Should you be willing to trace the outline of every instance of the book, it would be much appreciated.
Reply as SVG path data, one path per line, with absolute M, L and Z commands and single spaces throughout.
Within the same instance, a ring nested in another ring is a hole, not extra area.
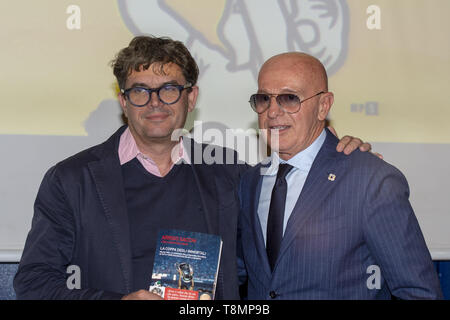
M 151 280 L 149 291 L 157 294 L 167 300 L 214 300 L 218 272 L 222 247 L 222 241 L 220 236 L 202 233 L 165 229 L 159 231 Z

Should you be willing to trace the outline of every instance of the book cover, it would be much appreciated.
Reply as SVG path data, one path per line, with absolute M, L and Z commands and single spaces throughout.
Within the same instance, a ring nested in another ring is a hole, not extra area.
M 158 294 L 167 300 L 210 300 L 214 299 L 218 272 L 222 247 L 222 241 L 220 236 L 202 233 L 190 232 L 178 230 L 160 230 L 158 234 L 156 250 L 151 281 L 149 289 L 152 292 Z

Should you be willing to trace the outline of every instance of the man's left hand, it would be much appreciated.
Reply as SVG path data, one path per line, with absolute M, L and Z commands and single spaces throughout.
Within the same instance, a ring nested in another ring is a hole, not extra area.
M 347 136 L 342 137 L 339 142 L 336 148 L 337 152 L 344 152 L 344 154 L 348 155 L 358 148 L 359 148 L 360 151 L 364 152 L 371 151 L 371 144 L 366 142 L 363 142 L 361 139 L 354 137 L 346 135 Z M 338 137 L 336 132 L 334 128 L 330 126 L 327 128 L 337 137 Z M 382 155 L 378 153 L 373 153 L 381 159 L 383 159 Z

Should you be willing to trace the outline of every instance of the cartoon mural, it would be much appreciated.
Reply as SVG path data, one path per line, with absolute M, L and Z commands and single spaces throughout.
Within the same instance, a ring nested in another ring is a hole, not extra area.
M 0 16 L 4 27 L 0 29 L 0 39 L 2 43 L 0 85 L 2 96 L 0 124 L 0 144 L 7 152 L 0 162 L 5 169 L 0 174 L 1 213 L 0 234 L 0 249 L 20 250 L 30 225 L 33 203 L 44 172 L 58 161 L 85 148 L 101 142 L 122 124 L 121 111 L 117 101 L 117 86 L 109 63 L 120 49 L 126 46 L 135 34 L 148 34 L 171 37 L 185 42 L 200 66 L 199 96 L 196 108 L 189 117 L 186 128 L 191 129 L 197 120 L 204 122 L 203 130 L 256 129 L 256 115 L 248 104 L 249 96 L 257 90 L 257 71 L 264 60 L 277 53 L 298 50 L 317 56 L 325 65 L 330 76 L 330 88 L 335 94 L 335 103 L 331 112 L 331 120 L 340 135 L 351 134 L 371 142 L 375 150 L 404 172 L 411 187 L 411 199 L 428 242 L 434 248 L 448 246 L 448 227 L 450 220 L 446 198 L 442 193 L 450 188 L 448 165 L 450 134 L 448 123 L 449 103 L 446 95 L 450 82 L 450 44 L 448 40 L 450 0 L 239 0 L 58 0 L 16 0 L 0 2 Z M 373 5 L 380 11 L 381 27 L 369 28 Z
M 156 31 L 155 26 L 171 24 L 167 34 L 183 41 L 190 47 L 197 41 L 209 49 L 217 51 L 228 60 L 227 70 L 231 72 L 249 70 L 255 78 L 262 63 L 271 56 L 277 53 L 287 51 L 302 51 L 314 55 L 324 63 L 330 75 L 342 66 L 346 58 L 348 35 L 349 15 L 346 1 L 322 0 L 291 1 L 285 0 L 224 0 L 211 2 L 207 0 L 188 1 L 172 0 L 157 0 L 157 7 L 154 2 L 139 0 L 135 1 L 118 1 L 120 11 L 127 26 L 133 34 L 151 34 Z M 202 50 L 200 60 L 207 60 L 208 56 L 207 50 Z M 185 32 L 180 31 L 179 27 L 183 28 Z

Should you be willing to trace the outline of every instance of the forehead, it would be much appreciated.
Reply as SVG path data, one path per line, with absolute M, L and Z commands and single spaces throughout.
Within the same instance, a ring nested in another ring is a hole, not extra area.
M 164 83 L 169 82 L 175 82 L 179 84 L 184 84 L 185 80 L 181 68 L 177 65 L 173 63 L 162 64 L 160 63 L 153 63 L 145 70 L 142 65 L 139 70 L 140 71 L 132 70 L 127 79 L 126 84 L 127 88 L 135 83 L 141 83 L 146 84 L 150 87 L 156 87 Z
M 286 91 L 297 91 L 303 93 L 314 89 L 317 85 L 317 72 L 312 64 L 307 60 L 288 56 L 268 61 L 262 68 L 258 78 L 258 83 L 259 91 L 265 91 L 275 93 Z

